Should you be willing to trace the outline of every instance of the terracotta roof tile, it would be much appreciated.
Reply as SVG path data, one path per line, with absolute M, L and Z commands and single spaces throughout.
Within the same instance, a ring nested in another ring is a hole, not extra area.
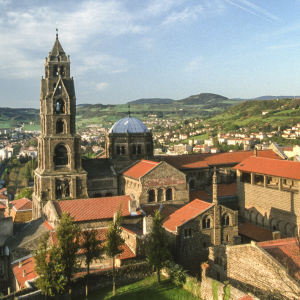
M 21 198 L 23 199 L 20 199 L 12 201 L 10 202 L 13 204 L 13 208 L 18 211 L 19 210 L 28 210 L 32 209 L 32 201 L 30 201 L 30 200 L 26 198 Z
M 22 289 L 26 287 L 25 284 L 26 281 L 31 280 L 37 277 L 37 275 L 35 271 L 34 270 L 35 264 L 34 257 L 29 257 L 29 258 L 22 260 L 22 267 L 19 267 L 19 262 L 13 263 L 12 266 L 13 271 L 15 275 L 16 279 Z M 25 277 L 23 277 L 23 273 L 24 269 L 26 273 Z
M 0 194 L 1 194 L 7 191 L 7 188 L 4 188 L 0 189 Z
M 235 195 L 237 194 L 237 183 L 232 183 L 230 184 L 218 184 L 218 197 L 225 197 Z M 206 190 L 192 190 L 194 191 L 190 191 L 190 201 L 197 199 L 204 200 L 208 200 L 212 199 L 212 195 L 209 195 Z M 212 186 L 209 187 L 212 189 Z
M 163 226 L 167 229 L 171 231 L 176 231 L 176 227 L 177 227 L 183 224 L 192 219 L 204 211 L 208 208 L 212 206 L 212 204 L 207 202 L 196 199 L 188 204 L 179 209 L 164 220 Z
M 300 279 L 300 258 L 299 254 L 300 252 L 299 241 L 297 241 L 297 238 L 287 238 L 289 239 L 272 240 L 274 241 L 263 242 L 256 244 L 261 247 L 271 255 L 282 264 L 285 266 L 287 265 L 291 275 L 299 279 Z
M 124 250 L 122 254 L 117 258 L 121 260 L 137 257 L 136 256 L 127 245 L 128 244 L 124 244 L 123 246 L 122 244 L 122 249 Z
M 170 205 L 164 204 L 163 204 L 162 208 L 160 212 L 163 218 L 163 219 L 169 216 L 177 210 L 179 209 Z M 147 206 L 143 206 L 142 208 L 148 217 L 149 215 L 153 217 L 155 215 L 155 211 L 160 209 L 160 205 L 149 205 Z
M 44 223 L 45 227 L 49 230 L 53 230 L 54 228 L 50 225 L 48 221 L 45 221 Z
M 247 237 L 254 240 L 255 241 L 260 242 L 273 240 L 273 235 L 272 231 L 269 230 L 255 225 L 250 223 L 246 222 L 245 223 L 239 222 L 238 227 L 238 233 Z M 285 236 L 281 235 L 281 238 L 285 238 Z
M 6 206 L 4 204 L 0 203 L 0 209 L 6 209 Z
M 68 213 L 74 218 L 74 222 L 88 221 L 104 219 L 112 219 L 115 212 L 119 210 L 120 205 L 122 204 L 122 216 L 125 217 L 131 216 L 128 209 L 128 202 L 132 198 L 128 195 L 120 196 L 100 198 L 81 199 L 71 200 L 57 201 L 53 202 L 53 203 L 60 218 L 63 212 Z M 137 211 L 137 215 L 141 215 L 141 211 Z
M 300 164 L 299 162 L 282 160 L 277 160 L 265 158 L 255 157 L 249 157 L 238 165 L 234 167 L 234 169 L 246 172 L 250 172 L 287 178 L 300 180 L 300 174 L 299 170 Z
M 141 177 L 151 170 L 156 167 L 159 163 L 157 162 L 146 160 L 141 160 L 133 166 L 128 168 L 124 171 L 122 172 L 123 174 L 124 175 L 132 177 L 137 179 Z
M 174 167 L 178 169 L 197 168 L 206 168 L 210 165 L 234 164 L 238 164 L 247 158 L 254 155 L 254 151 L 239 151 L 235 152 L 220 153 L 208 154 L 189 155 L 175 156 L 164 156 L 160 158 L 165 161 Z M 272 150 L 262 150 L 257 152 L 257 156 L 262 157 L 276 159 L 282 159 Z
M 8 196 L 4 195 L 0 193 L 0 199 L 8 199 Z

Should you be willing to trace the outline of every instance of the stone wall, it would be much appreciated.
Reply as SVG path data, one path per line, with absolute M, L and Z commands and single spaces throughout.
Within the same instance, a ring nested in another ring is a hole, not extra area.
M 241 216 L 245 219 L 257 225 L 273 230 L 279 230 L 284 235 L 290 236 L 299 235 L 300 219 L 300 208 L 299 193 L 294 191 L 285 191 L 273 188 L 266 187 L 238 181 L 237 188 L 237 192 Z
M 300 291 L 300 283 L 296 283 L 287 273 L 285 268 L 280 264 L 270 255 L 254 242 L 250 243 L 252 244 L 233 246 L 227 247 L 227 274 L 229 282 L 234 286 L 258 294 L 261 299 L 266 293 L 276 292 L 280 293 L 289 298 L 294 298 L 296 294 L 292 291 L 297 291 L 299 297 Z

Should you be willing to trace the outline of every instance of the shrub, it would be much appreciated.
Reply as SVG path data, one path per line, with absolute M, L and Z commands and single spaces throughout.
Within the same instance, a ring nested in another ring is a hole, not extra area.
M 174 263 L 175 262 L 170 262 L 167 268 L 167 272 L 170 277 L 171 281 L 177 286 L 179 286 L 183 285 L 186 281 L 186 271 L 183 270 L 182 266 L 179 265 Z

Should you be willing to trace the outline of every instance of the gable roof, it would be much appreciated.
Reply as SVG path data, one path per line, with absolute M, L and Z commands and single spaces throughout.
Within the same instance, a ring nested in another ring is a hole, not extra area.
M 156 167 L 159 163 L 157 162 L 146 160 L 142 160 L 140 161 L 134 165 L 122 171 L 122 174 L 128 176 L 138 179 L 140 178 L 150 171 Z
M 147 216 L 151 216 L 154 217 L 155 213 L 156 210 L 160 210 L 160 214 L 162 215 L 163 219 L 169 216 L 173 213 L 179 209 L 175 207 L 167 204 L 161 204 L 163 205 L 157 204 L 159 205 L 152 205 L 142 206 L 143 211 L 145 212 Z
M 12 263 L 12 268 L 16 279 L 21 289 L 22 288 L 26 288 L 25 282 L 29 280 L 32 280 L 38 276 L 36 272 L 34 270 L 35 265 L 35 261 L 33 256 L 31 256 L 24 259 L 20 259 L 20 260 Z M 23 266 L 19 267 L 19 261 L 21 261 L 22 261 L 22 265 Z M 26 272 L 24 278 L 23 275 L 23 271 L 25 271 Z
M 128 202 L 131 201 L 131 197 L 128 195 L 123 196 L 119 196 L 100 198 L 79 199 L 73 200 L 68 200 L 58 201 L 52 202 L 60 219 L 63 213 L 69 213 L 72 218 L 74 218 L 74 222 L 88 221 L 104 219 L 113 219 L 114 213 L 118 211 L 121 204 L 122 204 L 122 216 L 127 217 L 131 216 L 131 215 L 128 209 Z M 137 215 L 141 215 L 141 211 L 137 211 Z
M 235 165 L 234 169 L 246 172 L 250 172 L 287 178 L 300 180 L 300 176 L 299 169 L 300 165 L 299 162 L 290 161 L 282 160 L 277 160 L 265 158 L 257 157 L 249 157 L 236 166 Z
M 264 242 L 261 242 L 257 244 L 271 255 L 278 261 L 286 267 L 287 266 L 291 274 L 292 275 L 300 280 L 300 255 L 299 257 L 300 249 L 299 244 L 296 238 L 286 238 L 288 239 L 283 239 Z
M 217 153 L 209 154 L 188 155 L 176 156 L 164 156 L 160 159 L 168 163 L 174 167 L 181 170 L 183 169 L 196 168 L 206 168 L 212 165 L 233 164 L 237 164 L 241 162 L 247 158 L 254 155 L 253 151 L 238 151 L 236 152 Z M 262 157 L 276 159 L 282 159 L 272 150 L 262 150 L 257 152 L 257 156 Z
M 247 237 L 254 240 L 255 241 L 260 242 L 273 240 L 273 232 L 269 230 L 255 225 L 247 222 L 241 223 L 243 222 L 239 222 L 238 225 L 238 233 Z M 281 238 L 285 238 L 285 236 L 281 235 Z
M 200 200 L 197 199 L 179 209 L 164 220 L 163 227 L 173 232 L 177 230 L 177 226 L 178 227 L 200 214 L 210 207 L 214 206 L 210 203 Z
M 237 183 L 232 183 L 230 184 L 218 184 L 218 197 L 223 197 L 232 196 L 237 194 Z M 208 200 L 212 199 L 212 192 L 210 196 L 206 190 L 193 190 L 191 191 L 190 192 L 190 201 L 195 200 L 193 199 Z M 211 191 L 212 190 L 212 186 L 210 186 Z
M 11 201 L 12 204 L 14 209 L 17 211 L 20 210 L 32 210 L 32 201 L 31 201 L 27 198 L 24 198 L 20 199 Z

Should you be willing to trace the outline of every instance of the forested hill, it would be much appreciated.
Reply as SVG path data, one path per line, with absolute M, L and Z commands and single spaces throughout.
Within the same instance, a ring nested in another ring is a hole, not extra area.
M 141 98 L 143 99 L 134 100 L 129 102 L 129 103 L 134 104 L 165 104 L 170 103 L 175 101 L 176 100 L 165 98 Z

